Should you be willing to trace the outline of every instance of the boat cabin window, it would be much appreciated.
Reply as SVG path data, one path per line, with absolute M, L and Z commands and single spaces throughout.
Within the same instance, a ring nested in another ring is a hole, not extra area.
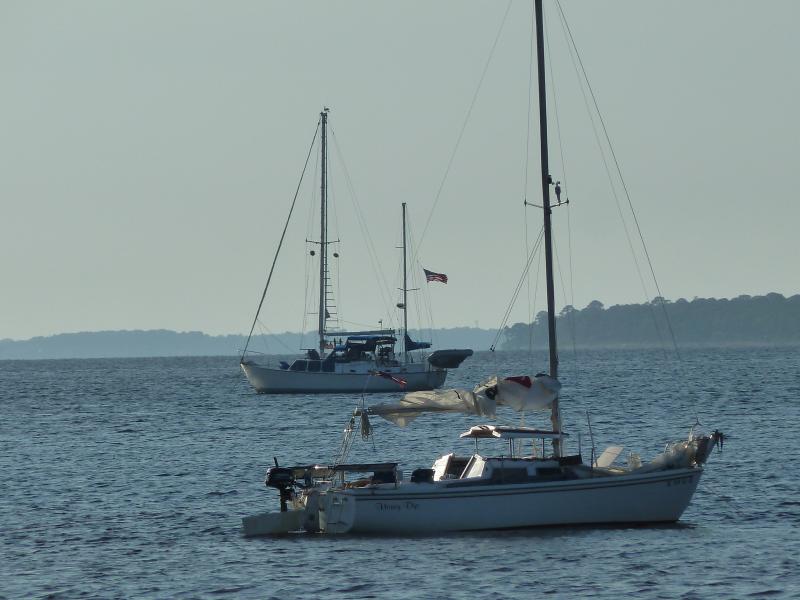
M 335 372 L 335 366 L 334 355 L 330 354 L 321 364 L 321 368 L 322 372 Z
M 320 371 L 320 367 L 321 361 L 317 360 L 311 360 L 309 361 L 308 362 L 308 371 L 311 372 L 318 372 Z
M 500 467 L 494 466 L 491 473 L 491 481 L 498 483 L 522 483 L 530 480 L 527 467 Z
M 305 371 L 307 366 L 307 361 L 303 360 L 295 360 L 292 364 L 290 368 L 291 371 Z
M 371 478 L 371 482 L 375 484 L 380 483 L 397 483 L 397 477 L 395 471 L 375 471 Z

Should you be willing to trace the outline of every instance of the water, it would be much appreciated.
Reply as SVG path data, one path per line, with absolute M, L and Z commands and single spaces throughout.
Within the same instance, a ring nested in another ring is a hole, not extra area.
M 413 537 L 329 537 L 317 535 L 246 539 L 241 536 L 240 517 L 277 506 L 277 493 L 262 486 L 264 472 L 276 455 L 282 463 L 327 462 L 337 452 L 343 427 L 356 400 L 353 396 L 260 396 L 252 393 L 233 358 L 24 361 L 0 361 L 0 534 L 0 597 L 292 598 L 297 597 L 403 598 L 529 598 L 534 596 L 619 598 L 800 597 L 800 502 L 796 442 L 800 411 L 800 348 L 686 350 L 679 370 L 658 351 L 596 351 L 562 355 L 565 424 L 573 434 L 583 430 L 584 455 L 588 446 L 584 414 L 590 410 L 598 451 L 615 442 L 650 458 L 669 440 L 683 438 L 694 421 L 694 405 L 706 429 L 720 428 L 729 434 L 723 454 L 713 454 L 693 502 L 677 525 L 645 527 L 558 528 Z M 403 430 L 376 418 L 374 442 L 355 441 L 351 460 L 401 460 L 406 473 L 449 450 L 469 451 L 471 444 L 456 437 L 477 419 L 430 414 Z M 465 386 L 496 370 L 508 374 L 528 372 L 527 357 L 478 354 L 452 375 L 449 383 Z M 526 424 L 544 423 L 546 417 L 527 415 Z M 508 412 L 498 422 L 519 423 Z M 535 364 L 544 366 L 544 355 L 535 355 Z

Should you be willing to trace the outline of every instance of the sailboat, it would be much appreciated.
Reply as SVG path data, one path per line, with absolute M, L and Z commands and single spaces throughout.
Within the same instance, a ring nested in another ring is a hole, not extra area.
M 355 533 L 427 533 L 586 524 L 677 522 L 691 501 L 712 450 L 724 443 L 722 432 L 701 433 L 692 427 L 687 438 L 668 444 L 664 451 L 645 463 L 639 455 L 631 454 L 625 466 L 614 465 L 623 448 L 614 445 L 587 462 L 579 445 L 576 455 L 565 451 L 568 434 L 563 428 L 559 402 L 558 358 L 556 342 L 550 188 L 552 181 L 548 170 L 542 0 L 535 0 L 541 149 L 541 166 L 549 337 L 549 373 L 490 379 L 469 390 L 421 392 L 406 395 L 400 402 L 358 408 L 352 416 L 345 436 L 360 428 L 369 430 L 369 417 L 377 414 L 403 427 L 425 412 L 460 413 L 492 418 L 500 405 L 526 413 L 540 409 L 550 410 L 550 427 L 546 429 L 479 424 L 459 436 L 475 442 L 473 454 L 442 453 L 429 467 L 415 469 L 406 479 L 398 462 L 350 464 L 342 457 L 329 465 L 274 466 L 267 471 L 266 485 L 279 491 L 281 510 L 243 518 L 244 535 L 265 535 L 302 529 L 332 534 Z M 478 444 L 501 444 L 487 453 Z
M 251 385 L 260 393 L 364 393 L 429 390 L 441 387 L 446 379 L 448 369 L 457 368 L 473 351 L 469 349 L 438 350 L 416 360 L 413 351 L 430 349 L 431 343 L 411 340 L 408 330 L 407 294 L 409 290 L 407 281 L 406 204 L 402 204 L 403 242 L 403 301 L 397 305 L 403 313 L 402 356 L 396 356 L 395 347 L 398 340 L 394 329 L 351 331 L 332 330 L 327 326 L 332 314 L 328 252 L 328 183 L 327 179 L 328 157 L 327 136 L 329 108 L 320 113 L 320 130 L 321 196 L 320 207 L 318 336 L 318 347 L 307 350 L 305 356 L 290 363 L 284 362 L 277 367 L 260 364 L 247 357 L 247 350 L 264 298 L 258 309 L 239 364 Z

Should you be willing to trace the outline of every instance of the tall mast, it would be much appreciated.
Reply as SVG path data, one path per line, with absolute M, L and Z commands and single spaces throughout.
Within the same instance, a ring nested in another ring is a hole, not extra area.
M 321 357 L 324 353 L 325 347 L 326 307 L 327 265 L 327 117 L 328 109 L 326 108 L 320 113 L 321 121 L 321 209 L 320 232 L 320 266 L 319 299 L 318 329 L 319 339 L 319 350 Z
M 549 173 L 548 154 L 546 99 L 542 0 L 534 0 L 535 11 L 537 46 L 537 59 L 540 135 L 540 147 L 544 224 L 548 324 L 549 344 L 549 355 L 550 377 L 558 378 L 558 359 L 556 333 L 552 243 L 551 224 L 551 211 L 549 189 L 552 180 Z M 561 431 L 561 420 L 558 397 L 552 402 L 551 417 L 551 422 L 554 431 Z M 561 449 L 560 440 L 554 439 L 553 444 L 554 454 L 560 457 Z
M 406 240 L 406 204 L 405 201 L 402 205 L 402 227 L 403 239 L 402 243 L 403 251 L 403 331 L 404 335 L 403 340 L 404 358 L 404 362 L 408 363 L 408 350 L 406 341 L 408 337 L 407 314 L 407 263 Z

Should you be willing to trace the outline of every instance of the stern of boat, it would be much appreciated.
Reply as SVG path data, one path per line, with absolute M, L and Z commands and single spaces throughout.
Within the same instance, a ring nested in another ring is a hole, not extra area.
M 320 498 L 319 509 L 319 527 L 322 532 L 332 534 L 340 534 L 347 533 L 352 529 L 355 518 L 356 501 L 354 497 L 342 491 L 329 491 Z

